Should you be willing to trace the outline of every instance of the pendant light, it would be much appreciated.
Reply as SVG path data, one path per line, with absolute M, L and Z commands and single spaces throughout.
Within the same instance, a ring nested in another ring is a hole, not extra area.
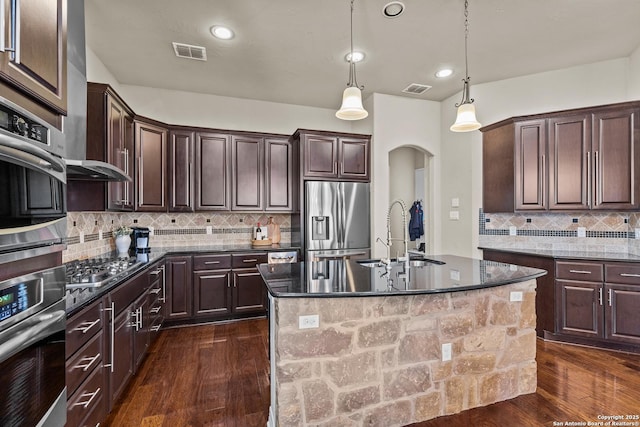
M 368 112 L 363 108 L 361 91 L 365 86 L 358 86 L 356 75 L 356 65 L 354 60 L 353 37 L 353 22 L 354 0 L 351 0 L 350 10 L 351 14 L 351 29 L 350 38 L 351 42 L 350 49 L 351 54 L 349 58 L 349 80 L 346 88 L 343 93 L 342 105 L 336 113 L 336 117 L 343 120 L 358 120 L 366 118 L 368 116 Z
M 469 80 L 467 50 L 469 28 L 468 11 L 468 0 L 465 0 L 464 8 L 465 22 L 465 76 L 462 95 L 462 101 L 458 104 L 455 105 L 458 109 L 455 123 L 449 129 L 454 132 L 467 132 L 476 130 L 480 128 L 481 124 L 477 121 L 475 112 L 474 99 L 470 99 L 469 88 Z

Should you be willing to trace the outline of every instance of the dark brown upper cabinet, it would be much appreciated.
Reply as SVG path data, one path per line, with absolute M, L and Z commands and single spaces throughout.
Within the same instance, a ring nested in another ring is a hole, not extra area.
M 232 169 L 231 167 L 232 179 L 232 210 L 263 210 L 264 158 L 264 138 L 248 136 L 237 136 L 233 135 L 231 139 Z
M 125 172 L 132 180 L 123 182 L 109 182 L 107 185 L 108 189 L 107 194 L 107 202 L 109 210 L 117 210 L 132 211 L 134 207 L 134 194 L 135 188 L 133 180 L 134 176 L 134 161 L 135 153 L 134 124 L 132 114 L 112 93 L 107 92 L 106 102 L 107 104 L 107 144 L 108 156 L 107 161 Z
M 488 213 L 497 212 L 561 210 L 576 211 L 593 209 L 612 210 L 636 210 L 640 205 L 640 182 L 638 178 L 640 171 L 640 155 L 638 141 L 640 130 L 638 119 L 640 108 L 637 102 L 610 105 L 508 119 L 481 129 L 483 133 L 483 210 Z
M 302 174 L 304 179 L 317 179 L 359 181 L 370 181 L 369 171 L 370 157 L 370 137 L 365 135 L 345 134 L 332 132 L 297 130 L 292 139 L 301 145 Z
M 195 142 L 195 132 L 187 130 L 174 130 L 169 133 L 168 154 L 169 167 L 168 174 L 168 199 L 170 212 L 194 212 L 194 198 L 195 192 L 193 163 Z
M 231 151 L 230 136 L 225 134 L 198 132 L 196 136 L 196 147 L 195 162 L 196 166 L 195 177 L 195 209 L 199 211 L 223 211 L 230 210 Z
M 293 210 L 293 181 L 296 175 L 293 168 L 293 145 L 289 140 L 280 138 L 265 138 L 264 146 L 265 148 L 265 178 L 264 182 L 265 196 L 265 210 L 270 211 L 282 211 L 289 212 Z
M 167 206 L 165 190 L 167 181 L 166 177 L 167 129 L 163 127 L 145 121 L 135 120 L 136 157 L 137 161 L 136 170 L 136 181 L 137 185 L 136 200 L 136 211 L 144 211 L 163 212 L 167 211 Z
M 9 1 L 0 2 L 4 7 L 3 16 L 4 20 L 2 29 L 5 33 L 5 51 L 0 53 L 0 78 L 20 93 L 25 94 L 47 109 L 59 114 L 66 115 L 67 105 L 67 0 L 49 0 Z M 23 105 L 21 100 L 2 93 L 6 97 L 30 110 L 29 105 Z

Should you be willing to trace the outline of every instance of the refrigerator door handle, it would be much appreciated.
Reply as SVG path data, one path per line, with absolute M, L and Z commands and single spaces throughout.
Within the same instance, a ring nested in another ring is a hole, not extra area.
M 347 251 L 345 252 L 326 254 L 315 254 L 314 253 L 313 258 L 322 259 L 340 259 L 347 258 L 355 256 L 362 256 L 367 255 L 367 252 L 363 251 Z

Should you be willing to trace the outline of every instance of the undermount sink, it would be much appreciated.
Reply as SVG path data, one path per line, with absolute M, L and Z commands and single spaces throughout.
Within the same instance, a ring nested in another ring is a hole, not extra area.
M 409 267 L 422 267 L 430 265 L 444 265 L 446 262 L 424 258 L 422 259 L 413 259 L 409 261 Z M 369 259 L 367 260 L 358 260 L 357 263 L 362 266 L 368 268 L 374 268 L 383 267 L 386 265 L 379 259 Z M 404 262 L 399 262 L 395 259 L 391 259 L 391 268 L 404 265 Z

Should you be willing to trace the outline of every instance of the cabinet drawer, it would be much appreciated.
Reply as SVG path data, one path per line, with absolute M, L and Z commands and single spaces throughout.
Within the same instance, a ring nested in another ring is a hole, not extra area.
M 245 254 L 232 254 L 232 268 L 255 268 L 256 265 L 264 263 L 267 263 L 267 253 L 249 253 Z
M 605 264 L 605 281 L 611 283 L 615 283 L 636 285 L 640 285 L 640 264 Z
M 97 334 L 71 358 L 66 361 L 66 377 L 67 391 L 69 395 L 73 394 L 77 388 L 91 373 L 97 367 L 102 370 L 103 344 L 103 331 Z
M 116 315 L 126 308 L 142 294 L 148 287 L 148 280 L 147 273 L 145 272 L 139 274 L 121 285 L 113 291 L 109 293 L 110 302 L 115 303 L 115 307 Z
M 66 331 L 66 358 L 70 357 L 94 335 L 102 329 L 102 301 L 97 301 L 71 318 L 67 320 Z
M 81 425 L 82 421 L 87 418 L 92 411 L 96 410 L 100 411 L 104 407 L 105 401 L 104 378 L 104 369 L 99 369 L 94 370 L 89 377 L 67 401 L 67 426 L 77 426 Z
M 194 271 L 202 270 L 206 270 L 227 269 L 231 267 L 231 256 L 227 254 L 219 254 L 217 255 L 195 255 L 193 258 L 193 267 Z
M 583 262 L 572 262 L 556 261 L 556 278 L 561 279 L 597 282 L 603 282 L 603 266 L 601 263 Z

